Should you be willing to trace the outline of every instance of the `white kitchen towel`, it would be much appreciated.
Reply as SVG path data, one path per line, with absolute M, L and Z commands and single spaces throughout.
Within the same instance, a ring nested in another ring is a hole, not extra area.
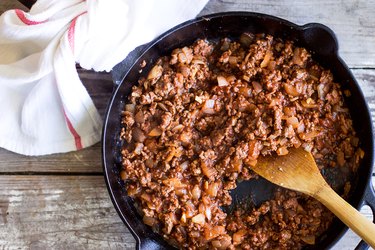
M 25 155 L 40 155 L 77 150 L 92 145 L 100 140 L 102 121 L 90 97 L 80 80 L 75 67 L 76 61 L 82 68 L 100 71 L 109 71 L 137 46 L 148 42 L 168 29 L 182 22 L 195 17 L 206 4 L 206 0 L 57 0 L 38 0 L 28 13 L 18 10 L 6 11 L 0 18 L 0 147 Z

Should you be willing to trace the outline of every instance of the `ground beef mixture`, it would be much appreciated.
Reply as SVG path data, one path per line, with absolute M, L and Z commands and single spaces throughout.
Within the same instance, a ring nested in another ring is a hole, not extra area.
M 258 177 L 251 169 L 260 155 L 286 155 L 290 147 L 301 147 L 312 153 L 320 169 L 342 168 L 354 173 L 363 154 L 358 144 L 348 110 L 344 104 L 343 94 L 350 95 L 349 91 L 341 90 L 339 84 L 334 82 L 332 74 L 314 61 L 307 50 L 296 46 L 293 42 L 280 40 L 269 35 L 244 33 L 238 40 L 223 39 L 217 43 L 199 39 L 192 46 L 175 49 L 170 56 L 160 58 L 144 78 L 140 80 L 138 86 L 134 86 L 123 111 L 121 139 L 125 141 L 122 151 L 122 166 L 121 177 L 125 182 L 128 195 L 132 196 L 139 207 L 144 223 L 150 226 L 175 247 L 194 249 L 298 249 L 314 242 L 330 225 L 333 215 L 318 202 L 302 194 L 284 189 L 278 189 L 273 199 L 265 202 L 261 206 L 244 209 L 240 207 L 227 214 L 222 209 L 233 202 L 229 191 L 235 189 L 239 180 L 247 180 Z M 350 186 L 347 182 L 345 192 L 349 192 Z

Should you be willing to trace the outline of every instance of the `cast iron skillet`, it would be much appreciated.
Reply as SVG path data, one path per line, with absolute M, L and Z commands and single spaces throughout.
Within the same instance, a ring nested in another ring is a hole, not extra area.
M 335 36 L 331 30 L 324 25 L 312 23 L 301 26 L 272 16 L 257 13 L 241 12 L 229 12 L 227 13 L 219 13 L 198 18 L 179 25 L 168 31 L 147 45 L 136 49 L 121 63 L 114 68 L 113 73 L 114 82 L 120 84 L 114 92 L 107 110 L 103 134 L 103 163 L 105 178 L 110 196 L 117 211 L 122 219 L 136 239 L 138 249 L 167 249 L 171 248 L 162 238 L 142 222 L 142 217 L 138 214 L 133 201 L 126 193 L 123 187 L 124 183 L 119 178 L 119 172 L 121 159 L 120 154 L 121 143 L 119 139 L 121 112 L 132 86 L 138 82 L 139 77 L 146 74 L 152 65 L 160 56 L 169 55 L 174 48 L 192 44 L 197 38 L 216 39 L 226 37 L 237 37 L 244 32 L 265 33 L 281 38 L 294 40 L 298 45 L 307 48 L 312 54 L 315 60 L 333 72 L 336 81 L 342 83 L 342 88 L 351 90 L 351 96 L 346 99 L 361 143 L 361 147 L 365 152 L 365 156 L 359 169 L 357 177 L 351 180 L 353 187 L 349 202 L 358 209 L 365 204 L 370 206 L 375 213 L 375 195 L 371 182 L 374 146 L 371 118 L 363 95 L 356 81 L 347 66 L 338 55 L 338 44 Z M 237 200 L 249 196 L 249 190 L 253 190 L 251 195 L 253 203 L 258 204 L 272 196 L 275 187 L 262 179 L 242 183 L 231 195 Z M 327 232 L 319 238 L 316 245 L 307 247 L 305 249 L 325 249 L 334 245 L 347 229 L 340 221 L 335 220 Z M 326 178 L 336 180 L 332 182 L 338 191 L 342 187 L 341 172 L 323 172 Z M 362 249 L 368 249 L 367 244 L 362 241 L 357 248 Z M 144 59 L 148 65 L 141 71 L 140 64 Z

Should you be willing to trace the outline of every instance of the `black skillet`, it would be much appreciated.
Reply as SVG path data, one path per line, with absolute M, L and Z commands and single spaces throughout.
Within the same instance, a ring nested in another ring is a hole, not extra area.
M 197 38 L 216 39 L 226 37 L 238 38 L 243 32 L 266 33 L 280 38 L 293 40 L 300 46 L 307 48 L 312 54 L 315 60 L 333 72 L 336 82 L 342 83 L 342 88 L 351 90 L 351 96 L 346 98 L 361 144 L 361 148 L 366 152 L 356 177 L 334 170 L 328 170 L 322 173 L 335 189 L 340 191 L 344 182 L 349 178 L 353 187 L 349 200 L 350 204 L 359 209 L 364 205 L 369 205 L 375 213 L 375 194 L 371 183 L 374 146 L 371 118 L 363 95 L 356 81 L 347 66 L 338 55 L 338 44 L 334 33 L 324 25 L 313 23 L 300 26 L 282 19 L 267 15 L 257 13 L 241 12 L 229 12 L 227 13 L 219 13 L 198 18 L 184 23 L 175 27 L 148 44 L 138 48 L 134 51 L 121 63 L 114 68 L 113 73 L 114 82 L 119 85 L 114 92 L 106 113 L 105 124 L 103 132 L 103 163 L 105 178 L 110 196 L 119 215 L 136 239 L 138 249 L 167 249 L 171 248 L 161 237 L 144 224 L 134 205 L 134 201 L 127 195 L 122 182 L 119 178 L 121 142 L 118 140 L 119 136 L 121 113 L 132 86 L 137 83 L 139 77 L 145 75 L 154 62 L 161 56 L 169 55 L 174 48 L 192 44 Z M 272 197 L 275 187 L 264 179 L 260 179 L 241 183 L 232 193 L 234 200 L 249 199 L 256 205 Z M 307 247 L 305 249 L 326 249 L 334 245 L 343 235 L 347 228 L 344 224 L 336 219 L 330 228 L 318 240 L 316 245 Z M 361 241 L 356 249 L 368 249 L 367 244 Z M 144 59 L 148 65 L 141 71 L 140 65 Z

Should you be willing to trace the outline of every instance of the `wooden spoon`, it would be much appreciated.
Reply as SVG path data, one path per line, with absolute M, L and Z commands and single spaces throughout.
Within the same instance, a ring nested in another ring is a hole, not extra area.
M 342 221 L 365 241 L 375 249 L 375 225 L 371 222 L 348 203 L 335 192 L 324 179 L 319 170 L 311 153 L 307 152 L 300 147 L 299 149 L 290 149 L 288 154 L 284 156 L 259 157 L 256 166 L 252 168 L 255 172 L 264 178 L 277 185 L 290 189 L 304 193 L 316 199 L 322 203 Z

